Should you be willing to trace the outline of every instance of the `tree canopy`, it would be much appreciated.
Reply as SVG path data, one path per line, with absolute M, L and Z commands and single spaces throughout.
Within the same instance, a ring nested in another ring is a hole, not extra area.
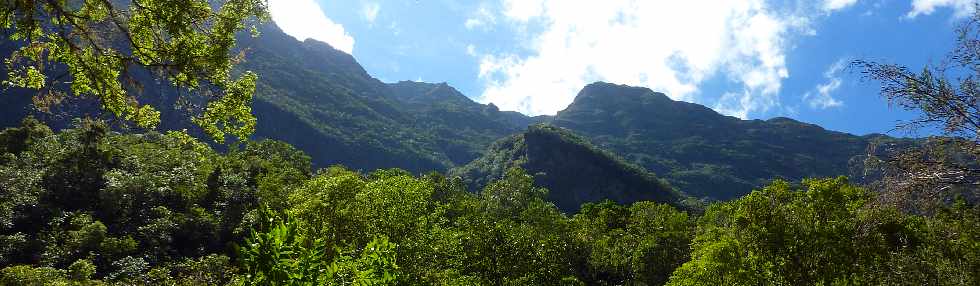
M 973 285 L 980 277 L 980 207 L 962 200 L 930 215 L 905 213 L 894 207 L 875 203 L 875 194 L 840 178 L 807 180 L 800 184 L 779 181 L 735 201 L 711 203 L 703 214 L 679 210 L 668 204 L 643 201 L 625 205 L 609 201 L 586 203 L 576 213 L 564 213 L 548 200 L 550 190 L 535 186 L 534 177 L 515 167 L 474 193 L 460 179 L 435 173 L 418 176 L 395 168 L 364 173 L 337 166 L 313 171 L 308 156 L 286 144 L 274 141 L 255 141 L 223 154 L 182 132 L 119 134 L 97 121 L 79 121 L 74 129 L 54 132 L 36 120 L 26 119 L 21 127 L 0 131 L 0 271 L 0 285 L 398 285 L 599 285 L 864 284 Z
M 144 130 L 122 134 L 103 119 L 77 119 L 71 128 L 56 130 L 29 116 L 20 126 L 0 131 L 0 285 L 503 285 L 980 285 L 980 201 L 966 196 L 927 197 L 933 205 L 928 212 L 911 210 L 883 199 L 892 193 L 855 184 L 846 177 L 776 180 L 730 201 L 706 203 L 704 210 L 677 202 L 680 194 L 646 170 L 624 162 L 560 128 L 540 125 L 494 145 L 499 150 L 474 163 L 484 172 L 476 188 L 463 178 L 435 172 L 420 175 L 396 168 L 361 171 L 338 165 L 314 170 L 310 155 L 288 144 L 271 140 L 245 141 L 222 152 L 185 132 Z M 244 139 L 256 125 L 249 109 L 257 75 L 234 68 L 242 56 L 233 53 L 238 32 L 267 18 L 264 0 L 15 0 L 0 3 L 0 28 L 20 46 L 6 61 L 7 86 L 40 90 L 34 101 L 41 106 L 68 97 L 91 97 L 113 116 L 148 129 L 160 122 L 157 109 L 143 101 L 141 81 L 155 78 L 177 87 L 187 108 L 201 112 L 193 119 L 216 141 L 231 135 Z M 923 111 L 923 122 L 943 125 L 948 137 L 891 158 L 882 183 L 902 189 L 976 190 L 977 121 L 976 90 L 977 17 L 961 29 L 960 48 L 951 55 L 966 76 L 955 83 L 938 70 L 915 73 L 894 65 L 861 62 L 871 78 L 884 81 L 883 94 L 903 107 Z M 426 137 L 467 125 L 467 133 L 511 131 L 506 114 L 467 103 L 447 87 L 399 83 L 398 100 L 436 114 L 461 116 L 478 109 L 497 123 L 481 127 L 480 120 L 445 120 Z M 367 117 L 385 113 L 387 100 L 345 91 L 345 96 L 371 100 L 351 101 Z M 602 200 L 581 197 L 594 189 L 644 195 L 652 201 Z M 372 140 L 397 140 L 414 137 L 399 125 L 391 133 L 361 134 Z M 634 88 L 633 100 L 649 107 L 668 99 Z M 748 161 L 736 151 L 697 147 L 698 143 L 673 145 L 686 155 L 714 149 Z M 775 118 L 755 126 L 798 130 L 802 123 Z M 793 161 L 792 150 L 773 148 L 765 162 Z M 746 185 L 722 178 L 701 186 L 742 189 Z M 414 117 L 405 116 L 357 125 L 365 128 Z M 432 145 L 412 143 L 412 154 L 428 153 Z M 352 82 L 382 88 L 363 73 Z M 453 159 L 474 157 L 467 144 L 449 144 L 466 148 Z M 366 119 L 341 112 L 333 115 L 351 122 Z M 438 98 L 456 103 L 437 106 L 423 98 Z M 599 83 L 594 91 L 623 88 Z M 384 154 L 347 154 L 372 157 L 390 161 Z M 576 99 L 597 102 L 598 93 Z M 588 123 L 569 116 L 565 124 Z M 704 108 L 678 105 L 704 114 Z M 754 172 L 752 164 L 739 171 Z
M 0 1 L 0 28 L 5 39 L 19 44 L 19 48 L 5 60 L 7 75 L 6 86 L 38 90 L 34 103 L 39 107 L 60 102 L 67 97 L 91 98 L 98 101 L 103 109 L 117 118 L 134 123 L 140 128 L 153 128 L 160 123 L 160 108 L 146 103 L 154 95 L 142 94 L 145 85 L 154 81 L 163 81 L 175 86 L 177 94 L 180 109 L 195 111 L 193 121 L 215 140 L 223 143 L 226 134 L 244 138 L 254 132 L 255 120 L 250 111 L 257 75 L 251 72 L 236 72 L 233 68 L 243 55 L 234 53 L 237 33 L 268 18 L 265 0 L 133 0 L 129 1 L 103 0 L 68 1 L 64 0 L 22 1 Z

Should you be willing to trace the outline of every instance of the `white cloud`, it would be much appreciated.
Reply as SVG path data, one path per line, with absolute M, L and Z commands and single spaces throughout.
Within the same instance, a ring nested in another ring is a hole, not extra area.
M 824 109 L 843 106 L 843 102 L 834 98 L 831 94 L 841 87 L 842 81 L 840 74 L 846 63 L 842 58 L 830 66 L 824 74 L 824 76 L 827 81 L 825 83 L 816 85 L 815 92 L 808 92 L 803 96 L 803 100 L 813 109 Z
M 650 88 L 665 92 L 676 100 L 697 101 L 701 83 L 720 74 L 740 87 L 724 95 L 714 106 L 720 112 L 745 118 L 751 113 L 762 112 L 779 105 L 778 93 L 783 80 L 789 76 L 785 55 L 790 34 L 812 32 L 805 17 L 777 14 L 762 0 L 736 0 L 714 1 L 709 5 L 695 1 L 608 0 L 604 1 L 504 0 L 504 16 L 520 30 L 524 27 L 541 25 L 540 33 L 531 35 L 528 57 L 509 54 L 489 54 L 482 57 L 479 76 L 486 86 L 481 101 L 493 103 L 505 110 L 515 110 L 530 114 L 553 114 L 571 102 L 578 90 L 588 83 L 599 80 Z
M 823 0 L 823 10 L 829 12 L 846 8 L 856 4 L 857 0 Z
M 483 23 L 474 18 L 470 18 L 465 21 L 464 25 L 467 29 L 471 29 L 471 30 Z
M 370 2 L 364 4 L 361 12 L 362 16 L 368 23 L 373 24 L 380 10 L 380 5 L 377 3 Z
M 325 42 L 337 49 L 345 52 L 351 55 L 354 45 L 354 40 L 345 30 L 343 26 L 334 22 L 324 15 L 319 5 L 313 0 L 269 0 L 269 11 L 274 22 L 286 33 L 300 40 L 313 39 Z
M 476 57 L 478 54 L 476 51 L 476 47 L 472 44 L 468 44 L 466 47 L 466 52 L 468 55 Z
M 467 29 L 472 30 L 478 28 L 488 28 L 495 24 L 496 24 L 496 17 L 485 4 L 480 6 L 480 7 L 471 17 L 466 20 L 464 24 Z
M 975 0 L 912 0 L 912 10 L 905 16 L 908 18 L 913 18 L 922 15 L 928 15 L 934 12 L 938 8 L 946 7 L 954 9 L 954 17 L 965 17 L 970 15 L 974 11 Z

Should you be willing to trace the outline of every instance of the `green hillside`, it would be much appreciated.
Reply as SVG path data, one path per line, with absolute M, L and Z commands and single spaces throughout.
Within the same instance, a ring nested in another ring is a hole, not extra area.
M 405 82 L 386 84 L 370 76 L 351 55 L 338 51 L 324 43 L 310 40 L 301 42 L 283 32 L 273 24 L 262 26 L 259 38 L 240 36 L 239 49 L 245 51 L 246 59 L 237 67 L 241 70 L 251 70 L 260 74 L 252 113 L 258 118 L 255 139 L 270 138 L 285 141 L 308 153 L 317 167 L 341 164 L 364 170 L 397 167 L 416 172 L 441 171 L 464 164 L 477 157 L 493 141 L 516 132 L 527 126 L 533 119 L 515 112 L 501 112 L 493 106 L 475 103 L 447 85 Z M 13 127 L 26 115 L 33 114 L 57 129 L 69 127 L 73 118 L 88 115 L 99 115 L 101 111 L 92 104 L 54 110 L 55 114 L 32 112 L 30 107 L 32 92 L 13 90 L 1 98 L 4 113 L 0 117 L 0 126 Z M 164 95 L 148 101 L 161 108 L 163 121 L 160 130 L 186 130 L 198 137 L 204 137 L 203 133 L 186 119 L 185 109 L 178 108 L 176 91 L 166 84 L 154 84 L 151 79 L 140 93 L 147 96 Z M 0 48 L 4 55 L 16 46 L 5 42 Z
M 881 285 L 930 283 L 940 279 L 954 285 L 973 285 L 979 281 L 980 209 L 961 201 L 930 216 L 910 214 L 872 203 L 876 194 L 850 184 L 844 178 L 807 180 L 800 184 L 778 182 L 733 201 L 711 203 L 704 212 L 685 212 L 667 204 L 645 201 L 622 205 L 609 200 L 584 204 L 574 214 L 558 208 L 548 200 L 598 188 L 613 197 L 636 196 L 671 202 L 677 195 L 646 172 L 620 162 L 560 128 L 536 125 L 515 139 L 495 143 L 500 161 L 527 160 L 520 165 L 553 173 L 531 175 L 512 167 L 474 193 L 460 181 L 434 172 L 420 177 L 395 168 L 362 173 L 338 166 L 312 171 L 309 157 L 284 142 L 258 141 L 228 152 L 218 152 L 182 132 L 116 134 L 101 122 L 79 121 L 74 128 L 55 132 L 31 118 L 20 127 L 0 131 L 0 285 L 489 285 L 607 285 L 697 285 L 762 284 L 783 280 L 786 284 L 837 283 Z
M 272 24 L 262 25 L 272 2 L 262 0 L 26 1 L 0 1 L 0 68 L 0 254 L 0 286 L 227 285 L 231 286 L 520 285 L 980 285 L 980 108 L 980 92 L 973 77 L 948 79 L 944 65 L 917 73 L 904 67 L 856 60 L 870 79 L 882 81 L 882 95 L 908 111 L 923 113 L 919 123 L 943 127 L 946 135 L 920 139 L 891 138 L 880 134 L 856 136 L 785 118 L 741 121 L 697 104 L 676 101 L 648 89 L 598 82 L 584 87 L 571 105 L 557 114 L 532 117 L 474 101 L 446 83 L 383 82 L 371 76 L 352 56 L 318 41 L 297 41 Z M 979 70 L 980 12 L 959 31 L 962 35 L 951 57 L 967 74 Z
M 547 125 L 532 125 L 524 132 L 495 142 L 487 151 L 485 155 L 469 164 L 454 170 L 449 174 L 463 177 L 473 189 L 480 189 L 491 182 L 504 177 L 510 168 L 522 168 L 534 176 L 536 185 L 549 189 L 548 199 L 565 212 L 576 212 L 583 203 L 611 200 L 625 205 L 640 200 L 678 205 L 684 196 L 652 174 L 639 167 L 624 162 L 612 154 L 594 147 L 585 139 L 575 135 L 567 130 Z
M 865 154 L 868 145 L 876 136 L 855 136 L 784 118 L 765 120 L 743 120 L 721 115 L 705 106 L 672 100 L 648 89 L 601 83 L 587 85 L 569 106 L 554 116 L 529 117 L 516 112 L 502 111 L 492 104 L 479 104 L 445 83 L 437 84 L 414 82 L 384 83 L 370 76 L 352 56 L 317 41 L 299 42 L 271 24 L 262 27 L 259 38 L 241 37 L 239 47 L 247 53 L 239 68 L 260 74 L 253 111 L 259 122 L 254 137 L 282 140 L 309 154 L 314 165 L 320 167 L 341 164 L 360 170 L 398 167 L 417 173 L 447 170 L 465 165 L 482 156 L 491 143 L 524 130 L 528 125 L 545 122 L 568 129 L 592 142 L 600 149 L 607 150 L 667 180 L 676 188 L 696 197 L 727 199 L 736 197 L 776 179 L 798 180 L 807 177 L 846 175 L 860 167 L 855 156 Z M 163 96 L 156 101 L 163 113 L 161 130 L 188 130 L 193 135 L 203 138 L 203 133 L 187 120 L 174 97 Z M 3 126 L 16 126 L 29 111 L 30 93 L 13 90 L 2 98 L 4 115 L 0 119 Z M 54 114 L 35 114 L 56 129 L 70 126 L 71 118 L 98 113 L 97 105 L 72 104 Z M 176 93 L 164 84 L 148 85 L 143 92 L 150 95 Z M 8 50 L 13 47 L 8 43 L 0 47 Z
M 722 115 L 704 106 L 672 100 L 665 95 L 648 89 L 599 82 L 586 86 L 577 96 L 572 104 L 556 115 L 552 124 L 569 129 L 590 139 L 597 145 L 613 152 L 661 176 L 678 188 L 694 196 L 728 199 L 740 196 L 775 179 L 798 180 L 807 177 L 822 177 L 848 174 L 848 163 L 855 156 L 864 154 L 872 138 L 825 130 L 818 126 L 800 122 L 787 118 L 775 118 L 767 120 L 744 120 Z

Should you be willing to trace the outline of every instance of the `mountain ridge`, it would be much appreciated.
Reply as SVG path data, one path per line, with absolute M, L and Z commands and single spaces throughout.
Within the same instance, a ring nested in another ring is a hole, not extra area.
M 848 163 L 852 157 L 864 154 L 872 139 L 845 133 L 827 130 L 819 126 L 783 117 L 766 120 L 745 120 L 721 114 L 702 105 L 672 100 L 662 94 L 647 89 L 598 82 L 584 88 L 569 107 L 558 113 L 552 123 L 593 139 L 594 144 L 608 149 L 634 163 L 662 176 L 676 186 L 692 195 L 722 199 L 737 197 L 774 179 L 798 180 L 807 177 L 819 177 L 847 175 Z M 725 193 L 716 190 L 733 190 Z
M 597 82 L 584 86 L 570 105 L 554 115 L 532 117 L 513 111 L 501 111 L 496 105 L 477 103 L 446 83 L 426 83 L 407 81 L 385 83 L 373 77 L 350 55 L 315 40 L 298 41 L 271 23 L 262 27 L 260 37 L 240 37 L 239 48 L 247 54 L 239 69 L 256 71 L 259 75 L 253 107 L 258 123 L 254 138 L 282 139 L 311 155 L 316 168 L 339 164 L 361 170 L 401 168 L 417 173 L 444 171 L 463 166 L 484 155 L 493 142 L 523 132 L 532 124 L 548 123 L 589 139 L 594 145 L 656 174 L 691 195 L 716 199 L 732 198 L 775 179 L 797 180 L 804 177 L 847 175 L 852 157 L 863 154 L 868 144 L 880 135 L 859 136 L 824 129 L 820 126 L 782 117 L 760 120 L 745 120 L 723 115 L 703 105 L 674 100 L 648 88 Z M 172 109 L 164 113 L 163 129 L 196 129 L 180 113 Z M 4 98 L 8 111 L 30 103 L 29 96 Z M 4 120 L 15 125 L 20 118 Z

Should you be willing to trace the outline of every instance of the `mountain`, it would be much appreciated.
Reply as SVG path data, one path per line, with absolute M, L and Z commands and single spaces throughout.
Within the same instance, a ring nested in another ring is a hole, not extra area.
M 665 95 L 643 88 L 597 82 L 583 88 L 570 105 L 554 117 L 552 124 L 569 129 L 590 139 L 599 146 L 609 150 L 661 176 L 675 186 L 693 196 L 727 199 L 742 195 L 777 178 L 796 180 L 807 177 L 819 177 L 847 175 L 852 158 L 866 153 L 867 146 L 881 135 L 860 136 L 825 130 L 819 126 L 781 117 L 765 120 L 744 120 L 720 114 L 702 105 L 672 100 Z
M 240 46 L 249 53 L 241 68 L 254 71 L 260 75 L 256 95 L 255 114 L 259 121 L 255 136 L 286 141 L 307 152 L 317 166 L 340 164 L 363 170 L 398 167 L 415 172 L 442 171 L 472 161 L 494 140 L 519 131 L 526 126 L 529 118 L 520 114 L 499 111 L 496 107 L 473 102 L 448 85 L 408 82 L 386 84 L 370 76 L 352 56 L 315 40 L 299 42 L 272 24 L 263 27 L 260 38 L 242 38 Z
M 626 163 L 617 157 L 590 144 L 587 140 L 561 128 L 543 124 L 529 126 L 525 132 L 496 141 L 483 156 L 464 166 L 451 171 L 449 175 L 463 177 L 473 190 L 478 190 L 490 182 L 502 178 L 509 168 L 519 167 L 534 175 L 536 185 L 549 189 L 549 199 L 560 209 L 566 212 L 575 212 L 584 203 L 608 199 L 624 204 L 642 200 L 673 204 L 677 207 L 685 196 L 674 189 L 668 184 L 640 167 Z
M 340 164 L 356 169 L 402 168 L 414 172 L 443 171 L 466 163 L 478 157 L 487 146 L 499 138 L 519 132 L 534 120 L 517 112 L 501 112 L 494 106 L 473 102 L 448 85 L 408 82 L 388 84 L 371 77 L 352 56 L 319 41 L 299 41 L 283 32 L 274 23 L 262 26 L 259 37 L 240 36 L 238 47 L 247 55 L 238 68 L 259 73 L 252 113 L 259 119 L 253 139 L 271 138 L 288 142 L 310 155 L 316 167 Z M 72 118 L 101 111 L 90 103 L 80 110 L 67 110 L 65 115 L 36 113 L 30 109 L 32 91 L 15 90 L 0 97 L 0 127 L 16 127 L 24 116 L 34 114 L 56 129 L 70 127 Z M 149 83 L 141 92 L 148 95 L 145 102 L 156 106 L 162 112 L 160 130 L 187 130 L 192 134 L 203 137 L 202 132 L 187 120 L 187 114 L 174 108 L 176 91 L 167 83 L 157 84 L 146 76 L 143 81 Z M 0 43 L 0 55 L 7 55 L 16 47 L 16 43 Z
M 406 112 L 413 115 L 411 127 L 424 134 L 432 134 L 436 144 L 449 158 L 454 166 L 465 164 L 480 156 L 489 143 L 511 134 L 519 132 L 532 123 L 533 119 L 516 112 L 502 112 L 493 104 L 485 105 L 476 103 L 446 83 L 433 84 L 417 82 L 403 81 L 389 85 L 395 98 L 402 103 L 401 108 Z
M 245 38 L 240 44 L 249 54 L 240 68 L 254 71 L 260 75 L 257 85 L 254 113 L 258 120 L 255 136 L 259 138 L 276 138 L 287 142 L 308 153 L 319 166 L 342 164 L 358 169 L 388 168 L 398 166 L 413 170 L 440 169 L 447 163 L 431 147 L 416 140 L 420 136 L 405 124 L 412 119 L 396 107 L 392 99 L 386 97 L 387 85 L 369 76 L 352 57 L 323 43 L 312 41 L 300 42 L 271 25 L 266 27 L 259 38 Z
M 350 55 L 315 40 L 298 41 L 271 24 L 262 27 L 260 37 L 240 37 L 239 46 L 247 55 L 239 68 L 259 73 L 253 112 L 259 121 L 254 139 L 270 138 L 285 141 L 310 155 L 315 167 L 343 164 L 354 169 L 402 168 L 414 172 L 443 171 L 462 166 L 483 156 L 494 141 L 524 131 L 530 124 L 547 123 L 572 131 L 596 145 L 654 173 L 690 195 L 718 199 L 734 198 L 777 178 L 796 180 L 801 178 L 846 175 L 851 170 L 859 170 L 859 157 L 878 136 L 859 136 L 826 130 L 818 126 L 784 118 L 765 120 L 743 120 L 722 115 L 704 106 L 671 100 L 663 94 L 646 89 L 599 82 L 586 86 L 566 109 L 553 116 L 529 117 L 516 112 L 501 111 L 494 105 L 474 102 L 446 83 L 409 82 L 385 83 L 373 77 Z M 174 92 L 165 82 L 145 87 L 144 93 L 161 95 L 147 98 L 163 112 L 161 129 L 187 129 L 193 134 L 201 134 L 174 105 Z M 23 117 L 30 113 L 31 92 L 12 90 L 0 97 L 0 127 L 17 126 Z M 73 117 L 99 111 L 92 104 L 72 111 L 74 116 L 40 114 L 50 126 L 59 129 L 68 126 Z M 13 42 L 0 43 L 0 54 L 6 55 L 16 46 Z
M 442 125 L 450 125 L 487 130 L 499 130 L 501 126 L 511 131 L 518 125 L 521 129 L 532 124 L 544 122 L 550 120 L 550 116 L 529 117 L 521 113 L 513 111 L 501 111 L 493 104 L 480 104 L 467 97 L 454 88 L 445 83 L 434 84 L 430 83 L 407 81 L 402 81 L 397 83 L 389 84 L 393 92 L 394 97 L 403 103 L 406 110 L 431 120 L 423 124 L 428 125 L 435 121 Z

